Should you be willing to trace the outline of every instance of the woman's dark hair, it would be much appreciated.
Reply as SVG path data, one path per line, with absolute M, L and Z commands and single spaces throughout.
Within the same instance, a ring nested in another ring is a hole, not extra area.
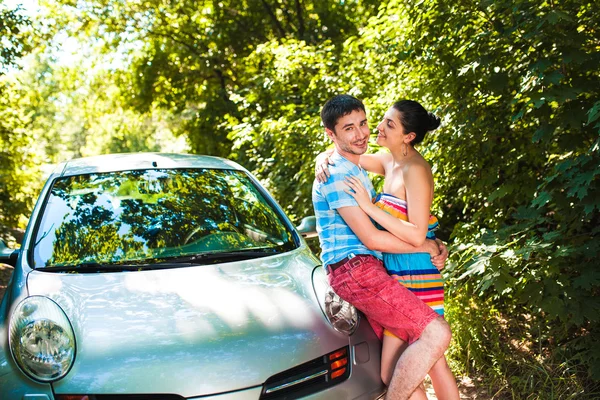
M 441 122 L 439 117 L 430 112 L 427 112 L 421 104 L 415 101 L 409 100 L 402 100 L 394 103 L 393 107 L 400 112 L 400 121 L 406 134 L 413 132 L 417 135 L 409 144 L 414 145 L 423 141 L 426 133 L 439 127 Z

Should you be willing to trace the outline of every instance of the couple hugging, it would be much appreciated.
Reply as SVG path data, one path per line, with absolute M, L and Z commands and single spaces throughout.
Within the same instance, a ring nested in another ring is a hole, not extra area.
M 335 150 L 321 154 L 317 159 L 317 178 L 313 187 L 312 196 L 323 260 L 330 284 L 337 294 L 363 312 L 377 335 L 382 340 L 381 375 L 383 382 L 388 386 L 387 399 L 428 399 L 421 384 L 426 374 L 430 375 L 436 394 L 440 400 L 459 398 L 456 382 L 443 356 L 452 335 L 443 317 L 443 282 L 437 267 L 442 268 L 448 254 L 445 247 L 432 233 L 438 221 L 428 211 L 433 199 L 433 180 L 430 166 L 413 147 L 422 141 L 426 132 L 437 128 L 441 121 L 415 101 L 399 101 L 388 110 L 378 126 L 377 143 L 389 149 L 390 153 L 366 154 L 370 134 L 364 104 L 350 95 L 338 95 L 327 101 L 320 114 L 327 134 L 334 144 Z M 372 203 L 375 193 L 366 171 L 385 175 L 384 190 Z

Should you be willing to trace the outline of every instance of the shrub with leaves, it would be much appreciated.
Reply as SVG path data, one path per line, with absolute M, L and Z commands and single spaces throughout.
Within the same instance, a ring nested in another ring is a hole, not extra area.
M 438 1 L 390 2 L 388 9 L 405 16 L 402 46 L 399 52 L 403 74 L 415 89 L 409 95 L 421 97 L 445 117 L 445 125 L 426 150 L 436 165 L 438 203 L 443 222 L 450 223 L 454 245 L 451 287 L 451 296 L 483 306 L 492 303 L 504 318 L 524 322 L 519 330 L 506 330 L 504 340 L 531 342 L 530 353 L 549 364 L 567 362 L 578 369 L 580 378 L 600 379 L 600 352 L 597 345 L 600 334 L 600 275 L 598 271 L 600 208 L 600 148 L 599 133 L 600 85 L 597 17 L 600 5 L 590 2 L 489 1 L 454 4 Z M 492 354 L 497 345 L 489 341 L 480 350 Z M 482 332 L 479 339 L 486 343 Z

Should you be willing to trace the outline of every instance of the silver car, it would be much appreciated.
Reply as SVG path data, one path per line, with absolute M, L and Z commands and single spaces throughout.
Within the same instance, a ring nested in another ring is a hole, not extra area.
M 20 250 L 0 252 L 0 261 L 16 267 L 0 307 L 0 399 L 67 400 L 296 399 L 378 399 L 385 392 L 379 376 L 380 343 L 365 319 L 330 290 L 322 267 L 299 233 L 311 231 L 309 219 L 297 230 L 268 193 L 248 171 L 229 160 L 203 156 L 151 153 L 111 155 L 78 159 L 61 164 L 49 178 L 34 209 Z

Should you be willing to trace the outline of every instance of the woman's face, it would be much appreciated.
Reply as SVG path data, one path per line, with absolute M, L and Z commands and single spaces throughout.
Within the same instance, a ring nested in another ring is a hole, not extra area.
M 377 125 L 378 134 L 376 143 L 389 149 L 393 149 L 402 145 L 407 138 L 400 120 L 401 113 L 393 107 L 391 107 L 386 112 L 382 121 Z

